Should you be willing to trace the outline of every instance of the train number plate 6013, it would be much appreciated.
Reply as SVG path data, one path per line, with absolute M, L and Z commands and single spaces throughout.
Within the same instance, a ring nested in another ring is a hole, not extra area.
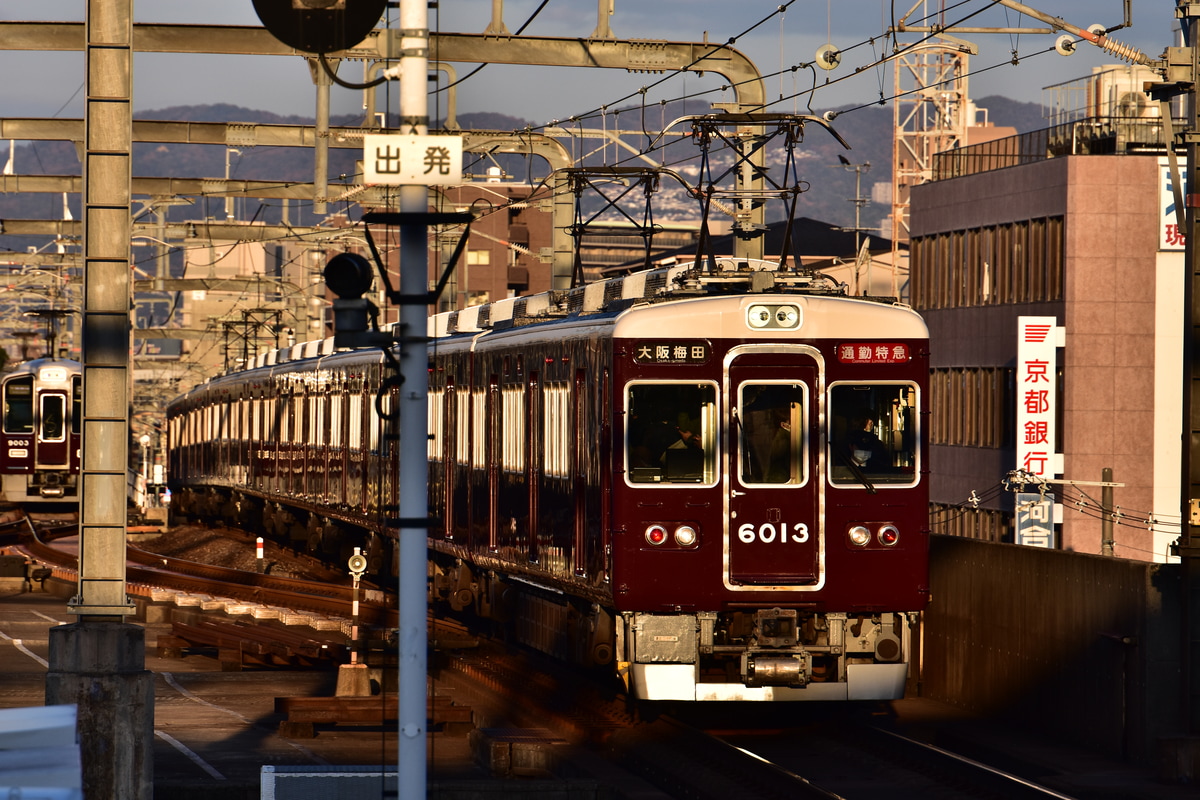
M 749 544 L 760 543 L 765 545 L 774 544 L 786 545 L 790 543 L 802 544 L 809 541 L 810 536 L 808 523 L 795 523 L 791 524 L 784 522 L 775 523 L 767 522 L 762 524 L 746 523 L 740 525 L 737 532 L 738 538 L 742 543 Z

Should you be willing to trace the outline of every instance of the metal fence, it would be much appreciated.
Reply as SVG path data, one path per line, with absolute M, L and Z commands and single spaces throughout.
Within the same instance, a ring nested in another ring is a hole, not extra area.
M 945 180 L 1070 155 L 1147 154 L 1165 152 L 1165 127 L 1161 117 L 1092 117 L 939 153 L 933 158 L 933 180 Z M 1182 120 L 1177 120 L 1175 130 L 1182 130 Z

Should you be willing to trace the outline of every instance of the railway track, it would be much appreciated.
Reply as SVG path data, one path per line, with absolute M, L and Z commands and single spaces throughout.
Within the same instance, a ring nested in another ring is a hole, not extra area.
M 154 588 L 201 594 L 334 616 L 350 617 L 353 598 L 352 586 L 322 581 L 263 574 L 155 554 L 128 544 L 126 576 L 131 595 Z M 78 562 L 75 553 L 52 543 L 78 534 L 77 523 L 58 520 L 39 520 L 26 516 L 0 524 L 0 541 L 19 547 L 30 557 L 54 568 L 59 577 L 73 579 Z M 359 603 L 359 620 L 362 625 L 394 627 L 396 615 L 394 607 L 389 607 L 383 594 L 376 592 L 380 599 L 366 599 Z
M 809 730 L 771 731 L 767 733 L 738 734 L 722 733 L 719 738 L 785 773 L 801 775 L 833 797 L 854 800 L 886 796 L 891 800 L 1069 800 L 1069 796 L 1012 773 L 874 725 L 851 720 L 835 720 Z
M 480 650 L 450 655 L 446 666 L 478 686 L 470 703 L 479 710 L 491 702 L 505 724 L 544 729 L 551 735 L 604 760 L 612 768 L 657 788 L 664 797 L 704 800 L 810 798 L 851 800 L 886 797 L 890 800 L 1070 800 L 1068 796 L 1008 772 L 885 729 L 862 715 L 863 709 L 757 708 L 738 721 L 728 708 L 668 709 L 652 704 L 632 708 L 619 690 L 537 654 L 498 648 L 494 642 Z
M 686 719 L 656 714 L 656 706 L 631 707 L 619 688 L 536 654 L 493 645 L 478 649 L 450 650 L 444 665 L 476 687 L 472 705 L 493 705 L 492 719 L 546 731 L 548 737 L 561 740 L 606 766 L 657 788 L 664 797 L 710 800 L 792 798 L 873 798 L 939 800 L 1006 798 L 1067 799 L 1065 795 L 989 766 L 856 720 L 852 714 L 830 720 L 817 715 L 807 727 L 781 727 L 759 721 L 745 728 L 712 729 L 713 709 L 689 710 L 689 715 L 709 713 L 709 719 Z M 257 574 L 155 554 L 131 546 L 128 577 L 131 582 L 346 616 L 351 602 L 351 588 L 320 581 Z M 43 540 L 76 533 L 74 522 L 20 519 L 0 524 L 0 542 L 18 542 L 32 557 L 61 569 L 74 569 L 74 555 Z M 363 624 L 394 625 L 394 609 L 378 605 L 364 607 Z M 450 629 L 445 638 L 475 641 L 464 631 Z

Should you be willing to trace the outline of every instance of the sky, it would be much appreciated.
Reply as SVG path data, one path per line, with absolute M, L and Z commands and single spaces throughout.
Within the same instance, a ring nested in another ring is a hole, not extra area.
M 614 12 L 607 22 L 616 38 L 722 42 L 737 37 L 733 46 L 750 58 L 765 76 L 773 113 L 807 113 L 811 88 L 811 108 L 819 110 L 871 103 L 894 94 L 892 71 L 873 65 L 886 52 L 884 34 L 893 12 L 900 17 L 917 3 L 914 19 L 927 10 L 949 23 L 968 17 L 972 26 L 1040 28 L 1045 25 L 987 0 L 792 0 L 613 0 Z M 634 105 L 643 86 L 649 104 L 719 88 L 722 81 L 717 76 L 631 74 L 616 70 L 490 65 L 458 86 L 457 113 L 499 112 L 540 124 L 602 109 Z M 287 115 L 314 116 L 315 96 L 307 66 L 300 57 L 269 57 L 139 54 L 135 56 L 134 112 L 180 105 L 226 103 Z M 1038 104 L 1049 98 L 1043 87 L 1082 79 L 1096 66 L 1123 62 L 1085 42 L 1068 58 L 1052 51 L 1058 34 L 963 33 L 959 36 L 978 46 L 979 53 L 970 57 L 969 94 L 973 99 L 995 94 Z M 82 117 L 82 54 L 0 51 L 0 113 L 7 117 Z M 260 25 L 250 0 L 134 0 L 136 22 Z M 1174 42 L 1174 4 L 1168 0 L 1132 0 L 1132 27 L 1114 33 L 1113 37 L 1156 58 Z M 608 0 L 549 0 L 525 30 L 525 35 L 587 38 L 597 28 L 598 7 Z M 1026 0 L 1024 4 L 1078 26 L 1122 24 L 1125 0 Z M 483 33 L 491 21 L 493 0 L 440 0 L 440 11 L 429 12 L 432 30 Z M 80 21 L 84 0 L 2 0 L 0 20 Z M 514 34 L 535 12 L 543 0 L 507 0 L 502 21 Z M 812 62 L 819 47 L 829 42 L 843 53 L 836 70 L 790 69 L 798 64 Z M 362 109 L 362 93 L 334 87 L 333 113 L 355 114 Z M 346 65 L 342 74 L 351 81 L 362 80 L 356 65 Z M 711 91 L 706 101 L 733 100 L 730 92 Z M 458 64 L 462 76 L 476 65 Z M 916 34 L 905 34 L 900 41 L 916 41 Z

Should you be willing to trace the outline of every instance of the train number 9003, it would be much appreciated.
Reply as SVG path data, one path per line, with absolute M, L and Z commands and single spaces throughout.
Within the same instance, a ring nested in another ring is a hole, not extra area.
M 796 523 L 791 525 L 790 530 L 787 523 L 768 523 L 757 524 L 751 523 L 742 524 L 738 529 L 738 537 L 741 542 L 748 544 L 759 542 L 766 544 L 777 542 L 784 544 L 791 542 L 805 544 L 809 539 L 809 529 L 807 523 Z

